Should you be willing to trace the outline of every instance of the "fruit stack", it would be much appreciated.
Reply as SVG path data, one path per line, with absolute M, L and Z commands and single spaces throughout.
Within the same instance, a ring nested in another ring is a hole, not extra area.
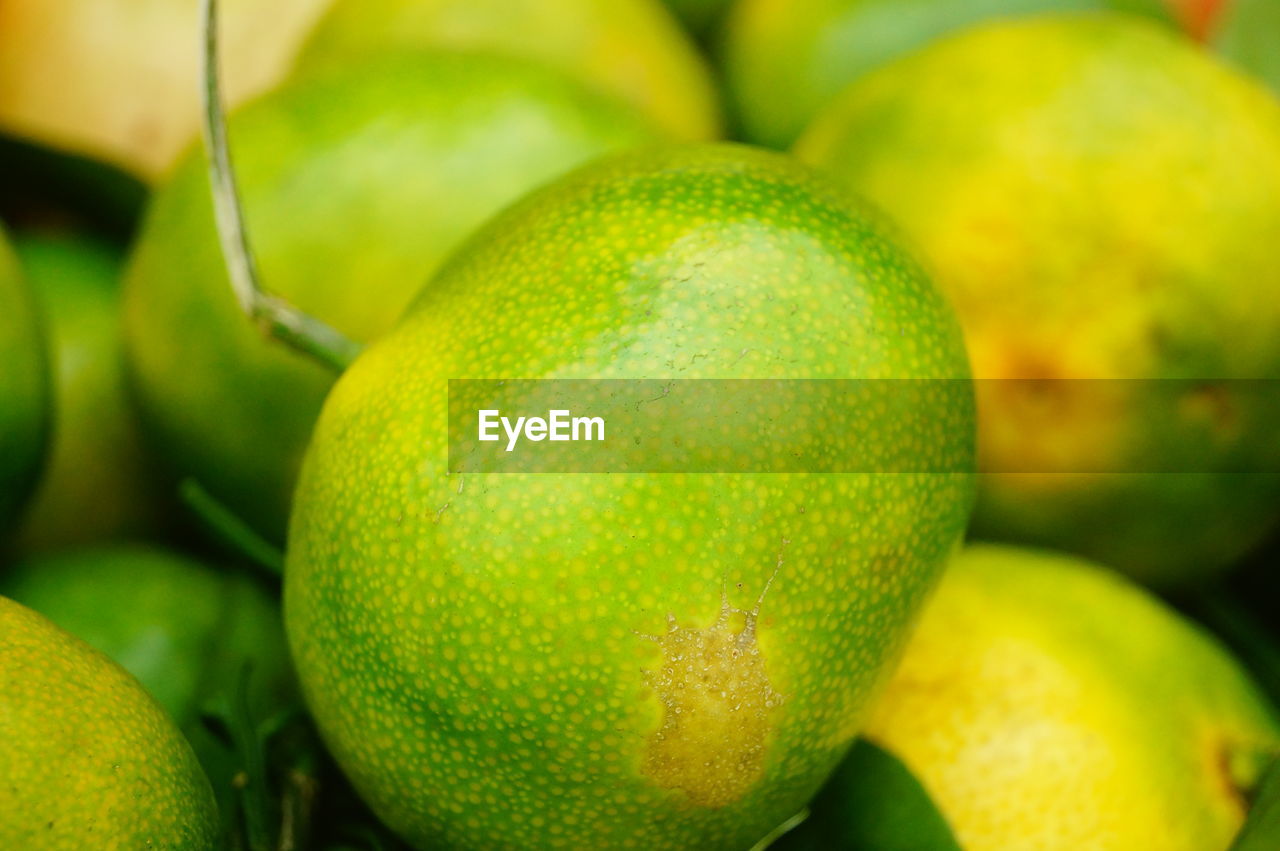
M 1280 1 L 1267 0 L 226 0 L 6 0 L 0 17 L 0 849 L 835 849 L 839 851 L 1256 851 L 1280 847 Z M 497 392 L 519 419 L 470 402 Z M 508 437 L 484 436 L 487 415 Z

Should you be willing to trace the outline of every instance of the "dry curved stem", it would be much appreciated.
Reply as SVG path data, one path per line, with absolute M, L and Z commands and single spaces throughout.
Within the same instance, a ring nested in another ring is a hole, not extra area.
M 262 289 L 244 224 L 241 202 L 232 165 L 221 93 L 218 53 L 218 0 L 202 0 L 202 24 L 204 39 L 202 54 L 203 127 L 216 225 L 224 261 L 235 296 L 245 314 L 267 334 L 339 372 L 343 371 L 359 353 L 361 347 L 324 322 L 299 310 L 287 301 Z

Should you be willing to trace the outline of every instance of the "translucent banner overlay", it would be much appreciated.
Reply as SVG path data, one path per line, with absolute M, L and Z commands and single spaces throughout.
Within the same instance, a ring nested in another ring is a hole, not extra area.
M 801 379 L 491 380 L 451 379 L 449 383 L 449 470 L 455 473 L 959 473 L 974 469 L 976 452 L 983 472 L 1028 474 L 1159 473 L 1280 473 L 1280 379 L 1103 380 Z M 975 398 L 983 427 L 979 447 L 970 428 Z

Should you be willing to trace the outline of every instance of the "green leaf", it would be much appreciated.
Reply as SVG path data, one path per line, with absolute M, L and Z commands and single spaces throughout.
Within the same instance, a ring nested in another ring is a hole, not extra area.
M 241 518 L 215 498 L 195 479 L 188 478 L 181 481 L 179 488 L 180 498 L 205 526 L 225 544 L 276 581 L 283 575 L 284 555 L 280 550 L 256 532 Z
M 1246 822 L 1237 838 L 1231 847 L 1231 851 L 1274 851 L 1280 847 L 1280 758 L 1276 758 L 1263 777 Z
M 811 805 L 811 817 L 796 830 L 781 838 L 774 847 L 780 851 L 953 851 L 962 851 L 948 824 L 920 782 L 896 756 L 867 741 L 859 740 Z
M 789 833 L 795 830 L 809 818 L 809 810 L 805 808 L 794 814 L 769 832 L 752 847 L 749 851 L 764 851 L 779 847 L 780 840 Z

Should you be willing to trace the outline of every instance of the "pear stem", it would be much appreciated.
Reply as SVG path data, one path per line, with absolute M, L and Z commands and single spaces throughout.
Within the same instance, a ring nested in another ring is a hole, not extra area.
M 232 164 L 221 92 L 218 52 L 218 0 L 202 0 L 203 43 L 202 58 L 203 128 L 217 232 L 232 289 L 243 312 L 268 335 L 315 359 L 337 372 L 345 370 L 359 353 L 361 346 L 324 322 L 299 310 L 287 301 L 264 290 L 261 286 L 255 259 L 245 229 L 241 201 Z

